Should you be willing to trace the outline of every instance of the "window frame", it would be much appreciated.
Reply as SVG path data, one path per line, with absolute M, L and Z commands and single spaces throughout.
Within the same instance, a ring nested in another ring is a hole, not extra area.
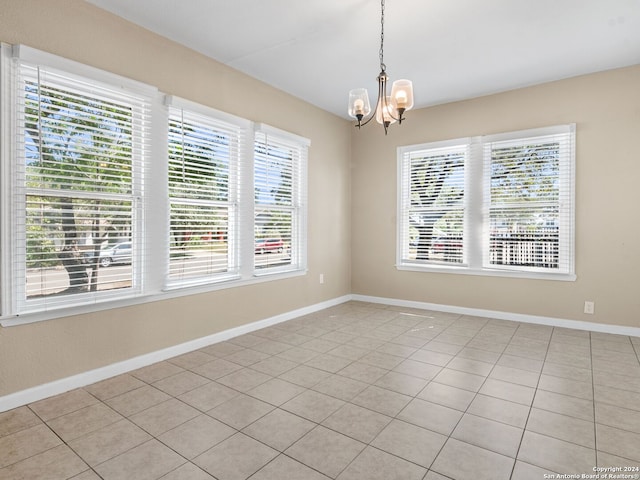
M 0 144 L 0 258 L 0 326 L 11 326 L 157 301 L 300 276 L 307 274 L 307 202 L 307 168 L 309 140 L 292 133 L 215 110 L 207 106 L 160 92 L 154 87 L 22 45 L 14 46 L 1 43 L 0 48 L 0 133 L 11 140 Z M 16 299 L 16 289 L 12 282 L 11 258 L 16 248 L 16 236 L 13 218 L 18 214 L 14 200 L 13 180 L 16 167 L 16 90 L 15 73 L 17 66 L 16 55 L 71 75 L 75 75 L 117 88 L 139 90 L 150 97 L 149 115 L 146 121 L 144 156 L 140 175 L 144 177 L 139 200 L 142 211 L 140 218 L 139 261 L 142 270 L 139 275 L 139 290 L 125 294 L 121 291 L 88 301 L 84 301 L 49 310 L 20 311 Z M 234 221 L 238 234 L 233 253 L 237 268 L 232 274 L 219 278 L 176 284 L 167 281 L 169 269 L 169 228 L 170 214 L 168 173 L 169 157 L 169 106 L 171 102 L 201 114 L 239 125 L 243 133 L 239 148 L 237 179 L 233 180 L 238 193 L 235 203 L 237 214 Z M 299 245 L 295 264 L 287 267 L 256 272 L 254 266 L 254 157 L 256 137 L 262 131 L 276 136 L 301 150 L 300 176 L 295 186 L 298 196 L 298 211 Z
M 398 192 L 397 205 L 398 214 L 396 258 L 396 268 L 400 270 L 471 275 L 568 281 L 576 281 L 575 266 L 575 124 L 569 124 L 457 139 L 397 147 Z M 564 269 L 520 268 L 516 266 L 503 267 L 488 265 L 489 247 L 489 212 L 490 158 L 486 153 L 486 146 L 494 142 L 510 141 L 515 142 L 554 135 L 566 135 L 567 139 L 566 149 L 560 162 L 559 180 L 562 184 L 561 198 L 562 204 L 558 206 L 562 212 L 561 234 L 559 243 L 565 257 Z M 408 247 L 407 222 L 406 207 L 407 203 L 406 166 L 407 159 L 412 152 L 432 150 L 467 146 L 468 157 L 465 163 L 464 230 L 463 257 L 465 261 L 459 264 L 447 264 L 432 262 L 419 262 L 405 258 Z

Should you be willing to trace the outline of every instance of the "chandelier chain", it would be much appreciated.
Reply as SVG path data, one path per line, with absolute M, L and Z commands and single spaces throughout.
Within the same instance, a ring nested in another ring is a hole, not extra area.
M 380 46 L 379 55 L 381 71 L 385 71 L 386 67 L 384 63 L 384 53 L 383 49 L 384 43 L 384 16 L 385 4 L 385 0 L 381 0 L 381 25 Z

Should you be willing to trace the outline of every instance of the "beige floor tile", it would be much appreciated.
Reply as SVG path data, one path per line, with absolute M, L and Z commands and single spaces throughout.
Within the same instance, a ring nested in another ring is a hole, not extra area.
M 629 459 L 617 456 L 601 451 L 597 451 L 597 459 L 599 467 L 632 467 L 635 469 L 640 468 L 640 461 L 634 460 Z M 630 472 L 635 470 L 629 470 Z
M 542 374 L 569 379 L 584 382 L 592 382 L 592 373 L 591 369 L 585 368 L 574 367 L 551 362 L 545 361 Z
M 367 444 L 373 440 L 392 419 L 392 418 L 374 411 L 351 404 L 346 404 L 322 422 L 322 425 L 326 427 Z
M 69 442 L 69 444 L 78 455 L 86 462 L 90 465 L 94 466 L 107 460 L 123 453 L 151 439 L 151 436 L 128 420 L 124 419 L 86 435 Z
M 631 377 L 627 375 L 623 375 L 612 373 L 594 372 L 593 376 L 594 380 L 594 384 L 622 390 L 640 393 L 640 377 Z
M 446 441 L 447 437 L 432 431 L 398 420 L 393 420 L 375 439 L 371 444 L 372 446 L 427 468 L 428 469 Z
M 396 343 L 386 343 L 375 349 L 376 351 L 387 354 L 391 355 L 398 356 L 404 359 L 408 357 L 417 351 L 417 348 L 412 347 L 403 345 Z
M 417 377 L 426 380 L 431 380 L 444 368 L 442 367 L 421 362 L 415 360 L 407 359 L 394 368 L 393 371 Z
M 640 462 L 640 434 L 599 424 L 596 424 L 597 446 L 597 450 L 638 462 Z
M 311 350 L 321 353 L 326 353 L 331 350 L 339 346 L 340 343 L 318 338 L 314 338 L 314 339 L 300 345 L 300 347 Z
M 154 480 L 174 470 L 178 467 L 186 462 L 185 459 L 155 439 L 152 439 L 145 443 L 134 448 L 95 467 L 98 474 L 105 480 L 130 480 L 135 478 L 137 480 Z
M 131 416 L 130 420 L 152 435 L 157 436 L 199 415 L 201 413 L 192 407 L 176 399 L 172 398 L 166 401 L 141 412 Z
M 54 419 L 47 422 L 50 428 L 66 442 L 68 442 L 74 439 L 112 424 L 124 418 L 114 410 L 103 403 L 98 403 Z
M 248 391 L 247 394 L 253 397 L 276 406 L 278 406 L 284 403 L 305 391 L 304 387 L 293 384 L 277 378 L 274 378 Z
M 2 437 L 28 428 L 43 423 L 26 405 L 15 409 L 0 413 L 0 437 Z
M 153 383 L 153 386 L 166 393 L 174 397 L 182 394 L 201 386 L 211 382 L 211 380 L 209 379 L 189 371 L 184 371 Z
M 415 396 L 427 385 L 428 381 L 420 378 L 392 371 L 380 378 L 375 384 L 375 385 L 404 395 Z
M 275 355 L 283 352 L 293 347 L 286 343 L 278 341 L 270 340 L 265 341 L 250 348 L 253 350 L 270 355 Z M 282 335 L 282 332 L 279 333 Z
M 247 395 L 243 394 L 235 397 L 207 412 L 211 416 L 232 427 L 239 430 L 243 428 L 272 411 L 275 407 L 272 405 Z
M 0 438 L 0 468 L 14 463 L 59 445 L 63 443 L 45 424 L 40 424 L 14 433 Z
M 593 385 L 589 382 L 582 382 L 565 378 L 556 377 L 542 374 L 538 386 L 539 389 L 590 400 L 593 400 Z
M 333 374 L 312 387 L 312 389 L 319 392 L 345 401 L 349 401 L 365 389 L 369 385 L 363 382 L 339 375 Z
M 196 373 L 212 380 L 218 379 L 243 368 L 241 365 L 232 362 L 225 359 L 220 358 L 206 363 L 192 369 L 192 371 Z
M 582 473 L 591 472 L 596 463 L 595 452 L 593 449 L 578 445 L 529 431 L 525 431 L 524 435 L 518 456 L 518 460 L 549 470 L 561 473 L 574 472 L 578 472 Z
M 110 378 L 83 388 L 94 396 L 103 401 L 141 387 L 145 385 L 145 383 L 129 374 L 125 374 Z
M 419 399 L 413 399 L 397 416 L 397 418 L 421 427 L 449 436 L 462 416 L 462 412 L 456 410 Z
M 143 387 L 136 389 L 109 399 L 105 403 L 123 416 L 128 417 L 135 414 L 166 401 L 170 399 L 170 396 L 154 387 L 148 385 Z
M 433 380 L 433 382 L 441 383 L 447 385 L 471 391 L 476 392 L 481 388 L 486 379 L 484 376 L 476 375 L 460 371 L 444 368 Z
M 424 478 L 424 480 L 452 480 L 448 477 L 446 477 L 437 473 L 433 471 L 429 471 Z
M 305 365 L 325 371 L 331 373 L 336 373 L 352 363 L 352 360 L 343 357 L 339 357 L 327 354 L 321 354 L 304 363 Z
M 474 392 L 469 391 L 434 382 L 430 382 L 416 397 L 433 403 L 434 403 L 462 411 L 466 411 L 469 406 L 476 395 Z
M 450 438 L 434 461 L 431 470 L 458 480 L 509 480 L 514 463 L 514 459 L 473 445 Z
M 532 404 L 535 391 L 533 388 L 514 384 L 509 382 L 502 382 L 504 381 L 488 378 L 479 391 L 480 394 L 494 397 L 529 406 Z
M 629 431 L 640 434 L 640 411 L 636 410 L 632 410 L 604 403 L 596 402 L 595 412 L 595 416 L 597 423 Z
M 276 409 L 246 427 L 242 432 L 262 442 L 279 451 L 285 450 L 316 426 L 316 424 L 301 417 L 280 409 Z
M 512 480 L 535 480 L 556 478 L 558 472 L 553 472 L 550 470 L 545 469 L 520 461 L 516 461 L 511 479 Z
M 247 367 L 264 360 L 270 357 L 271 355 L 266 353 L 257 351 L 253 349 L 247 348 L 247 349 L 239 351 L 230 355 L 225 357 L 224 360 L 232 362 L 238 364 L 242 366 Z
M 271 376 L 278 376 L 298 366 L 298 363 L 278 357 L 273 356 L 251 365 L 252 369 Z
M 562 364 L 562 365 L 585 369 L 591 369 L 591 363 L 590 356 L 578 356 L 563 352 L 549 352 L 546 357 L 545 361 L 549 362 Z
M 184 457 L 191 460 L 226 439 L 235 434 L 236 430 L 204 414 L 190 420 L 163 434 L 158 437 L 160 441 Z
M 314 469 L 330 477 L 334 478 L 365 448 L 365 444 L 323 427 L 318 426 L 286 450 L 285 454 Z
M 284 455 L 281 454 L 251 477 L 251 480 L 283 480 L 287 479 L 304 480 L 328 480 L 328 477 Z
M 224 357 L 237 352 L 245 348 L 227 341 L 223 341 L 200 349 L 201 352 L 217 357 Z
M 362 357 L 359 362 L 389 370 L 394 368 L 403 361 L 402 357 L 384 353 L 377 351 L 373 351 Z
M 485 376 L 489 375 L 494 368 L 494 364 L 472 359 L 461 357 L 456 357 L 447 364 L 447 369 L 451 369 L 476 375 Z
M 450 354 L 421 349 L 409 357 L 409 359 L 442 367 L 446 366 L 454 357 L 454 356 Z M 428 348 L 428 344 L 427 346 L 424 348 Z
M 92 470 L 85 470 L 85 471 L 81 473 L 70 478 L 70 480 L 101 480 L 99 476 Z
M 502 399 L 490 396 L 479 394 L 474 399 L 469 407 L 468 412 L 472 414 L 500 422 L 520 428 L 524 428 L 529 414 L 530 408 L 527 406 Z
M 512 458 L 516 457 L 522 436 L 524 430 L 506 424 L 469 414 L 465 414 L 457 425 L 451 436 L 451 437 Z
M 171 358 L 167 361 L 182 368 L 190 370 L 196 367 L 214 360 L 215 356 L 206 353 L 202 351 L 195 351 Z
M 463 348 L 457 356 L 457 358 L 463 358 L 480 361 L 486 363 L 495 364 L 500 357 L 501 353 L 492 352 L 471 347 L 468 346 Z
M 516 384 L 535 388 L 537 386 L 540 375 L 539 373 L 500 365 L 496 365 L 489 376 L 491 378 Z
M 342 344 L 331 350 L 326 353 L 330 355 L 346 358 L 354 361 L 358 360 L 371 352 L 368 348 L 358 347 L 358 346 Z
M 194 459 L 193 462 L 219 480 L 244 480 L 258 471 L 278 455 L 277 451 L 241 433 L 238 433 L 215 446 Z
M 60 445 L 35 455 L 13 464 L 5 468 L 0 468 L 0 478 L 6 480 L 65 479 L 73 477 L 90 468 L 66 445 Z
M 302 417 L 317 423 L 321 422 L 345 404 L 345 402 L 321 393 L 308 390 L 282 405 L 281 408 Z
M 535 397 L 533 407 L 561 414 L 575 417 L 584 420 L 594 422 L 594 404 L 592 400 L 587 400 L 542 390 L 537 390 Z
M 340 375 L 369 384 L 373 384 L 383 376 L 388 373 L 389 370 L 384 368 L 360 362 L 354 362 L 337 372 Z
M 178 399 L 191 406 L 203 412 L 208 411 L 240 394 L 239 392 L 216 382 L 211 382 L 178 396 Z
M 263 373 L 248 368 L 244 368 L 223 377 L 217 379 L 217 382 L 235 390 L 242 392 L 246 392 L 271 379 L 272 377 Z
M 160 478 L 159 480 L 215 480 L 213 477 L 197 466 L 191 463 L 185 463 L 176 469 L 168 473 Z
M 526 428 L 530 431 L 587 447 L 591 448 L 595 448 L 595 430 L 593 421 L 587 421 L 572 417 L 536 408 L 532 408 Z
M 301 365 L 279 376 L 283 380 L 308 388 L 312 387 L 331 375 L 331 373 L 305 365 Z
M 295 362 L 295 363 L 300 364 L 306 362 L 319 355 L 321 353 L 315 351 L 298 347 L 294 347 L 279 354 L 275 357 Z
M 146 383 L 152 383 L 172 375 L 179 373 L 184 370 L 184 369 L 166 361 L 156 363 L 131 372 L 130 374 Z
M 395 456 L 368 446 L 337 478 L 340 480 L 358 480 L 362 479 L 373 480 L 421 480 L 426 473 L 426 469 L 420 467 Z
M 411 400 L 410 396 L 405 395 L 378 387 L 374 386 L 370 386 L 351 400 L 351 403 L 364 407 L 379 413 L 393 417 L 397 415 Z
M 30 404 L 29 406 L 42 420 L 47 421 L 60 416 L 68 414 L 94 404 L 98 403 L 98 399 L 82 389 L 77 389 Z

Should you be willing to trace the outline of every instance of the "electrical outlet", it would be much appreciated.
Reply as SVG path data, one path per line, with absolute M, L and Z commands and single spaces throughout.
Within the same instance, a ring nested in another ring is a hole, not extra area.
M 594 314 L 595 305 L 593 301 L 585 301 L 584 306 L 584 313 L 587 314 Z
M 324 274 L 321 273 L 319 276 L 319 282 L 320 284 L 324 284 Z

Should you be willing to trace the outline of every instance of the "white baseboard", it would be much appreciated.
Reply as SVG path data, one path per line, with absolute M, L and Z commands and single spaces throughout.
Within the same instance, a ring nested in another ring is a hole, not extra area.
M 177 345 L 92 370 L 0 397 L 0 413 L 15 408 L 74 389 L 79 388 L 171 358 L 189 352 L 251 332 L 302 316 L 322 310 L 351 300 L 350 294 L 340 297 L 237 327 Z
M 5 411 L 109 378 L 223 341 L 308 314 L 316 312 L 352 300 L 386 305 L 429 310 L 522 322 L 598 332 L 640 337 L 640 328 L 595 323 L 564 319 L 454 306 L 363 295 L 354 294 L 347 295 L 244 325 L 147 354 L 139 356 L 120 362 L 10 394 L 0 398 L 0 412 Z
M 351 300 L 396 306 L 437 311 L 482 317 L 516 321 L 518 322 L 536 324 L 604 333 L 640 337 L 640 328 L 588 322 L 550 317 L 521 314 L 506 312 L 436 304 L 380 297 L 352 294 Z

